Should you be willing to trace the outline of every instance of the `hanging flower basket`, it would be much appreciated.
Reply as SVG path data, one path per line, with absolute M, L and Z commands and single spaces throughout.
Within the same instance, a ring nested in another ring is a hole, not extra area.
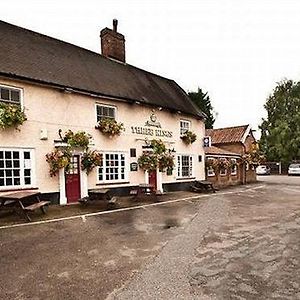
M 27 119 L 25 112 L 23 111 L 19 105 L 9 104 L 0 103 L 0 127 L 1 129 L 14 128 L 18 130 L 18 126 L 22 125 Z
M 174 163 L 174 156 L 168 153 L 163 153 L 165 154 L 160 155 L 158 159 L 158 166 L 160 171 L 163 172 L 168 169 L 172 169 L 173 168 L 175 164 Z
M 158 167 L 161 172 L 163 172 L 167 169 L 172 169 L 174 166 L 174 157 L 169 151 L 166 147 L 162 140 L 155 140 L 155 139 L 150 142 L 152 152 L 149 151 L 145 152 L 139 157 L 138 162 L 140 168 L 144 170 L 151 171 L 155 171 Z
M 102 165 L 103 157 L 102 153 L 100 153 L 95 150 L 93 151 L 88 151 L 83 154 L 81 158 L 81 169 L 87 173 L 88 174 L 96 167 Z
M 166 152 L 167 150 L 166 146 L 165 145 L 161 139 L 158 140 L 154 139 L 152 140 L 151 141 L 151 145 L 154 153 L 158 154 L 162 154 Z
M 114 119 L 104 118 L 99 121 L 97 127 L 96 125 L 96 129 L 97 129 L 105 135 L 109 136 L 113 136 L 120 135 L 122 131 L 124 131 L 125 130 L 124 125 L 123 123 L 119 123 L 115 120 Z
M 63 141 L 67 143 L 71 147 L 77 147 L 87 149 L 89 144 L 92 137 L 91 135 L 83 131 L 79 131 L 75 133 L 71 130 L 68 130 L 65 134 L 63 138 Z
M 185 144 L 189 145 L 190 144 L 191 144 L 195 142 L 197 138 L 196 134 L 191 131 L 186 131 L 181 137 L 181 138 Z
M 49 165 L 49 172 L 51 177 L 56 176 L 60 169 L 64 168 L 67 170 L 69 169 L 71 157 L 72 156 L 69 149 L 59 150 L 60 149 L 55 149 L 55 150 L 47 154 L 46 155 L 46 160 Z
M 219 166 L 220 170 L 222 168 L 229 170 L 232 166 L 231 160 L 229 160 L 225 158 L 220 158 L 218 164 L 219 162 Z
M 215 173 L 219 170 L 219 163 L 218 159 L 212 158 L 208 159 L 206 159 L 205 164 L 205 166 L 207 170 L 211 168 L 212 167 Z
M 138 158 L 138 164 L 140 168 L 146 171 L 154 171 L 157 169 L 158 165 L 158 157 L 156 154 L 152 153 L 146 153 L 148 152 L 144 153 Z

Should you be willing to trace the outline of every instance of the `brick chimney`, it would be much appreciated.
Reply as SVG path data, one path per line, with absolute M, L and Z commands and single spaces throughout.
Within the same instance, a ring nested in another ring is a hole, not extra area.
M 108 28 L 104 28 L 100 33 L 101 41 L 101 51 L 103 56 L 117 60 L 121 62 L 125 63 L 125 38 L 122 34 L 117 32 L 118 20 L 114 18 L 113 23 L 113 30 Z

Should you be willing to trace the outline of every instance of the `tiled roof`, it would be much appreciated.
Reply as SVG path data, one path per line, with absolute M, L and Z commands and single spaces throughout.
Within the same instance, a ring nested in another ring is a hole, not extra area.
M 222 144 L 229 143 L 242 142 L 242 140 L 249 126 L 250 125 L 243 125 L 241 126 L 229 127 L 225 128 L 211 129 L 207 129 L 206 131 L 206 135 L 211 137 L 212 144 Z
M 209 147 L 206 147 L 204 148 L 206 156 L 207 155 L 214 155 L 223 156 L 221 155 L 228 156 L 240 156 L 240 154 L 234 153 L 220 148 L 218 147 L 213 146 Z
M 128 64 L 121 63 L 108 59 L 97 53 L 17 26 L 1 21 L 0 22 L 0 75 L 54 85 L 58 87 L 68 88 L 101 96 L 106 96 L 118 98 L 130 103 L 137 101 L 141 103 L 160 107 L 182 112 L 188 114 L 202 118 L 203 116 L 202 112 L 194 105 L 185 92 L 175 81 L 156 75 Z

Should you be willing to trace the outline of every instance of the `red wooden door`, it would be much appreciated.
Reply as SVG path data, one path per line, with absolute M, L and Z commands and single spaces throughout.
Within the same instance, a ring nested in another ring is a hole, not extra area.
M 149 173 L 149 185 L 150 183 L 153 187 L 154 185 L 154 189 L 157 190 L 157 172 L 155 171 L 153 171 Z
M 72 203 L 76 202 L 81 198 L 80 183 L 80 172 L 79 157 L 80 156 L 76 155 L 71 158 L 71 160 L 70 169 L 65 173 L 66 183 L 66 191 L 67 201 L 68 203 Z

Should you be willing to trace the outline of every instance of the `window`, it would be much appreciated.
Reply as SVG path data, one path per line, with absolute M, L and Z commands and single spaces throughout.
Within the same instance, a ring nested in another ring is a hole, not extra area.
M 191 155 L 178 155 L 177 158 L 177 176 L 180 177 L 192 177 L 193 175 L 193 159 Z
M 33 185 L 33 150 L 7 149 L 0 149 L 0 189 L 15 188 L 20 188 L 29 187 Z
M 211 176 L 209 177 L 215 176 L 214 168 L 210 165 L 207 169 L 207 176 Z M 208 158 L 208 160 L 214 161 L 213 160 L 215 159 Z
M 21 103 L 21 90 L 16 88 L 13 88 L 5 86 L 0 86 L 0 102 L 20 105 Z
M 102 166 L 100 168 L 99 166 L 98 178 L 99 182 L 112 182 L 125 181 L 127 178 L 127 172 L 125 164 L 125 154 L 123 153 L 104 153 L 103 158 Z
M 236 175 L 237 173 L 237 163 L 236 159 L 231 159 L 232 166 L 231 169 L 231 175 Z
M 220 168 L 219 174 L 222 176 L 226 176 L 227 174 L 227 168 L 225 166 L 221 165 Z M 222 158 L 219 160 L 221 160 L 225 161 L 226 159 L 227 158 Z
M 135 148 L 131 148 L 130 151 L 130 157 L 136 157 L 136 149 Z
M 108 106 L 104 105 L 96 104 L 96 108 L 97 120 L 98 123 L 101 119 L 107 118 L 111 119 L 115 119 L 116 113 L 116 108 L 112 106 Z
M 190 121 L 184 120 L 180 120 L 180 135 L 182 136 L 185 132 L 190 130 Z

